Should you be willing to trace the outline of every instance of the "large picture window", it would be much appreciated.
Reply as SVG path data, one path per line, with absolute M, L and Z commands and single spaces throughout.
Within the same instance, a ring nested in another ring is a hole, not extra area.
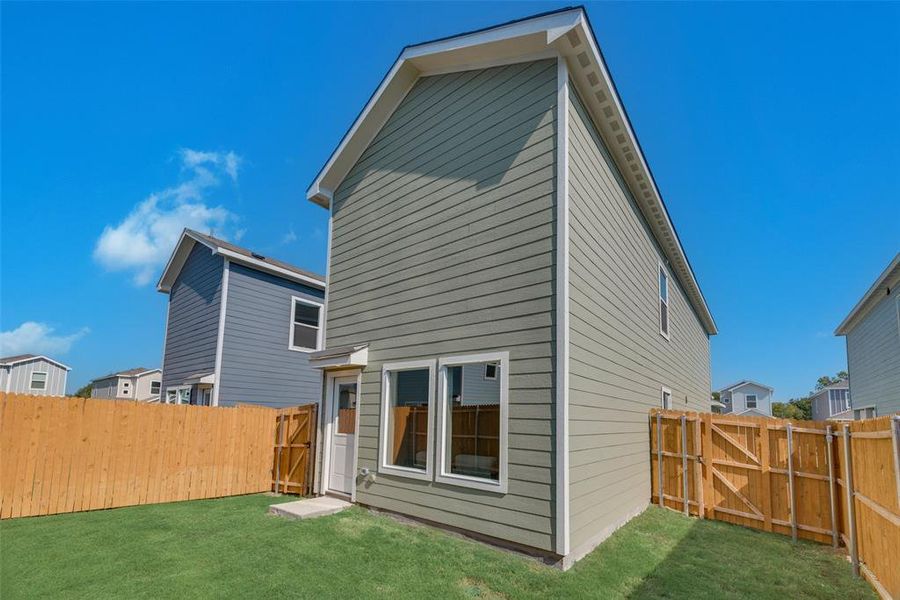
M 497 352 L 484 354 L 441 358 L 439 364 L 440 373 L 439 380 L 438 468 L 436 481 L 504 493 L 507 489 L 508 387 L 508 352 Z
M 306 351 L 315 351 L 320 349 L 321 315 L 323 305 L 302 298 L 292 297 L 290 342 L 289 346 L 291 350 Z
M 850 398 L 848 389 L 833 389 L 829 391 L 830 415 L 832 416 L 849 410 L 849 400 Z
M 432 434 L 434 419 L 433 410 L 435 360 L 385 364 L 382 369 L 381 454 L 379 471 L 390 474 L 430 480 L 432 476 L 431 458 L 433 451 L 433 438 Z

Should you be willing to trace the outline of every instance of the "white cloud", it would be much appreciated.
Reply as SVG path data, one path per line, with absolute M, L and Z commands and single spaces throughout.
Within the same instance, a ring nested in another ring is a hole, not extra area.
M 86 327 L 70 335 L 54 335 L 54 328 L 44 323 L 29 321 L 12 330 L 0 332 L 0 356 L 7 356 L 27 353 L 55 355 L 67 353 L 75 342 L 90 332 Z
M 298 237 L 292 227 L 288 232 L 283 235 L 280 241 L 280 245 L 287 245 L 296 241 Z
M 206 199 L 209 192 L 221 185 L 218 174 L 224 173 L 236 184 L 241 160 L 234 152 L 220 153 L 182 149 L 179 153 L 183 169 L 189 173 L 189 178 L 174 186 L 152 194 L 135 206 L 127 217 L 117 224 L 106 225 L 94 248 L 94 259 L 109 271 L 132 271 L 135 284 L 144 285 L 150 282 L 169 256 L 185 227 L 205 232 L 211 231 L 219 237 L 240 239 L 244 231 L 235 229 L 238 219 L 236 215 L 222 206 L 209 206 Z

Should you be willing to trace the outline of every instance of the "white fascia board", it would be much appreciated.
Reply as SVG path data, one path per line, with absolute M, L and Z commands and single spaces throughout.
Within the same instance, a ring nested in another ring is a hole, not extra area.
M 359 368 L 367 366 L 368 362 L 368 347 L 343 355 L 318 359 L 312 357 L 309 361 L 310 366 L 314 368 L 323 369 L 352 368 Z
M 319 279 L 311 278 L 278 266 L 234 252 L 228 249 L 219 247 L 214 252 L 224 257 L 233 262 L 249 266 L 257 270 L 268 272 L 293 281 L 312 285 L 318 288 L 325 289 L 325 282 Z
M 900 253 L 898 253 L 887 267 L 879 276 L 853 308 L 845 319 L 839 324 L 834 333 L 837 336 L 846 336 L 852 329 L 851 324 L 859 317 L 864 316 L 870 310 L 871 306 L 867 306 L 869 302 L 883 285 L 888 284 L 889 290 L 894 285 L 900 285 Z M 889 282 L 888 280 L 892 274 L 898 278 L 897 283 Z
M 44 355 L 36 355 L 31 357 L 25 358 L 10 362 L 3 363 L 2 366 L 13 366 L 18 364 L 40 360 L 44 360 L 57 366 L 67 371 L 71 370 L 71 368 L 59 362 Z

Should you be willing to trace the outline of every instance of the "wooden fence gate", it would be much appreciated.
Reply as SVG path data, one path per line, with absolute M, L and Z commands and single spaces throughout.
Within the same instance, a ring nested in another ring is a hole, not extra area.
M 900 555 L 900 416 L 878 418 L 846 424 L 670 411 L 653 409 L 650 416 L 652 485 L 653 502 L 691 515 L 718 520 L 838 546 L 843 541 L 857 571 L 862 571 L 883 597 L 900 599 L 900 570 L 897 566 Z
M 314 467 L 317 406 L 312 404 L 282 410 L 278 412 L 275 434 L 273 473 L 273 490 L 277 492 L 304 495 L 313 493 L 313 477 Z

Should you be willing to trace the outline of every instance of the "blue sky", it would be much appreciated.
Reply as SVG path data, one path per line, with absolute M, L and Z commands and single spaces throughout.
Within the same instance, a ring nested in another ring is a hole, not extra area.
M 45 351 L 72 366 L 71 390 L 106 371 L 160 364 L 166 300 L 154 287 L 173 234 L 185 223 L 215 231 L 253 249 L 324 273 L 326 212 L 304 200 L 305 189 L 403 46 L 565 6 L 541 2 L 489 4 L 74 4 L 4 3 L 2 11 L 2 180 L 0 184 L 0 341 L 5 351 Z M 844 344 L 831 332 L 900 247 L 900 4 L 592 3 L 587 6 L 593 26 L 720 331 L 711 341 L 713 386 L 749 377 L 775 386 L 778 400 L 806 393 L 818 376 L 845 368 Z

